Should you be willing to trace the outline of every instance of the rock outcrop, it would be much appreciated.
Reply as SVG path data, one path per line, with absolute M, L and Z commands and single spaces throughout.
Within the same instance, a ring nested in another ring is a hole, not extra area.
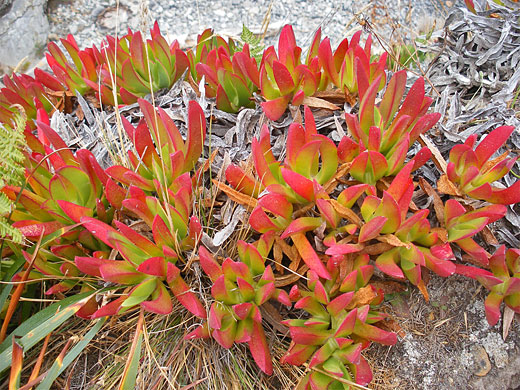
M 0 73 L 4 72 L 17 66 L 23 60 L 28 65 L 40 58 L 47 42 L 47 38 L 49 31 L 49 24 L 45 11 L 47 0 L 0 0 Z

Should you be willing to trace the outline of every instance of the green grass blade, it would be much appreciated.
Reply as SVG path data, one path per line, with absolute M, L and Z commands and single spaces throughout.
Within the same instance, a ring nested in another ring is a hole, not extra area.
M 136 327 L 136 331 L 134 337 L 128 356 L 126 364 L 118 389 L 121 390 L 134 390 L 138 373 L 140 356 L 143 337 L 143 331 L 144 315 L 143 310 L 141 310 L 139 319 Z
M 57 359 L 46 375 L 45 378 L 35 390 L 49 390 L 51 386 L 59 375 L 73 362 L 86 347 L 89 343 L 102 327 L 106 321 L 106 317 L 98 320 L 96 323 L 83 338 L 82 340 L 75 345 L 63 359 L 61 362 Z
M 80 294 L 66 299 L 52 305 L 36 314 L 20 325 L 6 340 L 11 340 L 12 334 L 23 335 L 18 343 L 23 347 L 24 351 L 27 351 L 77 312 L 88 300 L 98 291 Z M 11 365 L 12 353 L 12 344 L 0 354 L 0 373 L 6 369 Z

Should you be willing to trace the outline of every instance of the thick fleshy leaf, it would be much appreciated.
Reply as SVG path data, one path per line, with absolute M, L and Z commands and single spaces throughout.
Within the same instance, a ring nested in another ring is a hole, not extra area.
M 376 216 L 366 223 L 361 227 L 359 235 L 358 242 L 364 242 L 368 241 L 377 237 L 383 228 L 386 223 L 388 219 L 382 216 Z
M 163 284 L 163 283 L 157 280 L 156 283 L 156 289 L 154 294 L 152 297 L 155 299 L 145 301 L 140 304 L 146 310 L 158 314 L 166 315 L 171 313 L 173 306 L 170 295 L 168 291 Z
M 169 284 L 170 289 L 177 299 L 186 309 L 197 317 L 205 319 L 207 316 L 206 311 L 204 307 L 196 296 L 193 292 L 191 292 L 188 286 L 183 279 L 179 276 L 170 283 Z
M 520 203 L 520 181 L 516 181 L 513 185 L 505 189 L 493 189 L 491 196 L 486 199 L 489 202 L 499 204 L 508 205 L 513 204 Z
M 376 266 L 383 272 L 392 277 L 399 279 L 404 279 L 405 277 L 402 271 L 396 263 L 399 262 L 399 253 L 396 248 L 386 252 L 385 252 L 377 257 L 376 262 Z
M 321 277 L 325 279 L 332 279 L 321 260 L 316 253 L 303 233 L 297 233 L 293 235 L 292 234 L 291 238 L 295 245 L 300 255 L 305 263 L 310 269 L 314 271 Z
M 262 108 L 267 117 L 271 120 L 274 121 L 278 120 L 284 113 L 290 100 L 290 95 L 286 96 L 282 96 L 278 98 L 261 103 Z
M 495 129 L 488 134 L 478 145 L 475 150 L 475 154 L 477 158 L 479 168 L 482 167 L 487 160 L 504 144 L 514 130 L 514 126 L 502 126 Z
M 406 81 L 407 77 L 406 70 L 402 70 L 395 73 L 390 80 L 382 100 L 379 105 L 379 109 L 381 116 L 383 124 L 386 127 L 390 122 L 393 117 L 396 113 L 406 88 Z
M 294 234 L 299 233 L 303 233 L 314 230 L 320 226 L 323 222 L 321 218 L 307 217 L 302 217 L 292 221 L 280 237 L 283 239 L 287 238 Z
M 499 320 L 501 315 L 500 310 L 500 306 L 502 302 L 503 298 L 501 295 L 491 292 L 487 297 L 485 301 L 485 308 L 486 318 L 490 326 L 494 326 Z
M 206 122 L 204 113 L 199 104 L 195 101 L 190 101 L 188 107 L 188 133 L 186 142 L 185 159 L 185 171 L 191 171 L 196 164 L 202 152 L 203 145 L 206 135 Z
M 263 372 L 270 376 L 273 372 L 273 369 L 271 357 L 268 346 L 262 326 L 260 323 L 254 322 L 251 340 L 249 342 L 249 348 L 255 362 Z
M 103 279 L 106 281 L 119 284 L 125 284 L 134 285 L 140 283 L 146 276 L 135 270 L 136 269 L 125 261 L 118 261 L 114 260 L 112 261 L 106 261 L 100 266 L 99 271 Z
M 296 344 L 293 343 L 285 355 L 281 358 L 280 362 L 289 364 L 299 366 L 307 362 L 309 358 L 313 355 L 317 347 L 308 345 Z
M 200 263 L 204 271 L 213 281 L 223 274 L 222 273 L 221 267 L 208 250 L 203 246 L 199 246 L 199 257 Z

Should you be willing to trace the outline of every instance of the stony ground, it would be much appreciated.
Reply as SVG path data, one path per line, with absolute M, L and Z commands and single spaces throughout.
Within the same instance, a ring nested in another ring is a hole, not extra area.
M 359 20 L 378 25 L 387 39 L 394 33 L 396 28 L 401 28 L 402 32 L 408 32 L 428 29 L 435 24 L 439 27 L 450 9 L 457 4 L 462 4 L 463 0 L 390 0 L 355 1 L 293 0 L 285 1 L 263 0 L 222 0 L 214 1 L 194 0 L 158 1 L 128 0 L 120 1 L 118 7 L 115 0 L 48 0 L 48 15 L 53 39 L 72 33 L 81 45 L 97 44 L 107 34 L 114 34 L 116 28 L 123 32 L 126 28 L 139 29 L 157 19 L 163 31 L 167 33 L 172 40 L 176 39 L 183 45 L 190 45 L 196 38 L 196 34 L 209 27 L 213 28 L 220 34 L 239 36 L 243 23 L 253 31 L 260 31 L 265 18 L 269 18 L 268 42 L 272 43 L 281 27 L 286 24 L 293 24 L 297 40 L 303 48 L 310 41 L 317 28 L 321 26 L 325 35 L 330 37 L 333 44 L 338 42 L 345 36 L 351 35 L 351 30 L 359 28 Z

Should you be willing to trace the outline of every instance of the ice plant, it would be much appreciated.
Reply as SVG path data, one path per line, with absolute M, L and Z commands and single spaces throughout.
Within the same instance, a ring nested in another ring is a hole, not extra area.
M 195 63 L 195 55 L 192 50 L 188 53 L 190 61 L 196 72 L 192 73 L 195 77 L 195 81 L 199 83 L 204 76 L 205 84 L 205 92 L 207 97 L 216 97 L 217 108 L 228 112 L 236 112 L 242 107 L 254 107 L 253 94 L 260 87 L 258 66 L 255 59 L 251 56 L 248 43 L 239 51 L 235 46 L 234 41 L 227 42 L 220 37 L 211 38 L 205 36 L 213 32 L 208 31 L 199 36 L 199 42 L 197 48 L 198 62 Z M 215 40 L 216 47 L 210 43 Z M 204 38 L 210 41 L 204 42 Z
M 273 46 L 268 47 L 264 52 L 260 67 L 260 87 L 262 96 L 267 100 L 262 103 L 262 107 L 267 117 L 273 121 L 279 119 L 285 111 L 289 103 L 297 106 L 303 103 L 303 99 L 307 96 L 312 96 L 317 90 L 320 84 L 320 74 L 313 73 L 307 65 L 301 63 L 301 55 L 302 49 L 297 46 L 292 26 L 286 24 L 280 34 L 277 53 Z
M 66 39 L 60 39 L 61 43 L 66 50 L 68 55 L 72 60 L 72 64 L 56 43 L 52 42 L 48 44 L 48 52 L 46 56 L 48 64 L 55 76 L 41 70 L 35 73 L 36 78 L 48 88 L 55 91 L 66 90 L 83 95 L 91 90 L 91 88 L 86 80 L 94 84 L 98 83 L 98 67 L 103 60 L 103 57 L 95 45 L 91 48 L 80 50 L 73 36 L 69 34 Z
M 151 38 L 144 41 L 140 31 L 134 32 L 130 31 L 124 36 L 117 39 L 107 35 L 105 46 L 101 50 L 101 56 L 104 60 L 100 69 L 100 75 L 101 85 L 88 81 L 87 82 L 98 94 L 105 104 L 114 105 L 121 102 L 128 104 L 135 103 L 139 98 L 164 88 L 170 88 L 184 73 L 188 69 L 189 63 L 186 54 L 179 49 L 179 43 L 175 41 L 169 45 L 161 33 L 157 21 L 150 31 Z M 115 102 L 112 90 L 114 90 L 118 100 Z
M 114 209 L 108 201 L 104 189 L 108 176 L 98 163 L 90 151 L 82 149 L 73 153 L 61 138 L 49 125 L 49 119 L 44 110 L 40 109 L 38 114 L 37 129 L 38 138 L 26 131 L 27 142 L 32 152 L 26 154 L 26 175 L 27 185 L 24 189 L 14 186 L 7 186 L 2 190 L 14 201 L 19 195 L 19 206 L 12 215 L 13 225 L 20 228 L 22 233 L 26 238 L 35 240 L 42 234 L 47 235 L 63 227 L 78 223 L 83 216 L 94 216 L 108 223 L 112 220 Z M 111 190 L 113 196 L 121 196 L 122 189 L 118 187 Z
M 148 194 L 156 192 L 161 200 L 168 201 L 170 189 L 175 191 L 180 176 L 184 173 L 192 171 L 201 155 L 206 134 L 206 126 L 205 117 L 201 107 L 194 101 L 190 101 L 188 107 L 187 139 L 184 141 L 175 123 L 162 108 L 155 109 L 150 103 L 143 99 L 137 100 L 144 116 L 135 128 L 127 119 L 122 118 L 123 125 L 129 138 L 134 145 L 135 151 L 128 151 L 128 157 L 134 170 L 117 165 L 108 168 L 106 173 L 115 180 L 128 186 L 132 185 L 143 190 Z
M 445 209 L 445 223 L 448 234 L 448 241 L 456 244 L 473 258 L 479 264 L 486 267 L 489 264 L 487 252 L 471 238 L 478 233 L 483 230 L 486 225 L 494 222 L 505 216 L 507 209 L 505 205 L 493 205 L 487 206 L 471 211 L 467 211 L 465 207 L 455 199 L 450 199 L 446 202 Z
M 397 340 L 396 335 L 378 328 L 375 324 L 383 319 L 384 315 L 374 310 L 383 300 L 382 292 L 367 284 L 373 272 L 373 266 L 369 265 L 369 258 L 367 254 L 354 257 L 335 256 L 328 259 L 327 268 L 331 275 L 331 280 L 321 280 L 315 272 L 309 270 L 307 285 L 309 291 L 299 289 L 296 285 L 291 291 L 290 297 L 297 300 L 295 308 L 305 310 L 310 318 L 285 320 L 283 323 L 289 326 L 292 340 L 291 346 L 281 361 L 298 366 L 308 361 L 311 369 L 316 368 L 328 374 L 312 370 L 303 380 L 301 384 L 303 389 L 323 390 L 331 388 L 350 389 L 349 385 L 335 380 L 336 377 L 364 385 L 371 381 L 372 375 L 369 365 L 361 355 L 361 351 L 373 341 L 392 346 Z M 340 277 L 340 269 L 346 269 L 347 273 Z
M 240 261 L 234 261 L 227 257 L 220 265 L 215 259 L 202 245 L 199 249 L 200 263 L 205 273 L 209 276 L 213 283 L 211 291 L 215 300 L 211 307 L 207 324 L 202 325 L 185 337 L 189 339 L 203 337 L 213 337 L 223 348 L 231 348 L 234 342 L 241 343 L 248 343 L 253 358 L 262 371 L 269 375 L 273 372 L 271 357 L 263 329 L 260 306 L 271 299 L 276 299 L 284 305 L 292 306 L 288 295 L 284 290 L 275 288 L 273 271 L 270 266 L 265 266 L 265 258 L 271 249 L 273 241 L 272 235 L 263 235 L 256 246 L 240 240 L 237 244 Z
M 10 125 L 14 125 L 13 119 L 19 110 L 12 106 L 17 105 L 22 107 L 28 120 L 27 124 L 32 130 L 34 126 L 33 120 L 37 118 L 37 109 L 44 108 L 48 113 L 53 108 L 49 96 L 45 91 L 44 85 L 39 81 L 28 75 L 23 74 L 19 75 L 14 74 L 11 76 L 5 75 L 2 80 L 5 87 L 0 90 L 0 122 Z M 34 74 L 38 74 L 37 69 Z
M 490 326 L 494 326 L 500 318 L 500 305 L 503 302 L 515 312 L 520 314 L 520 250 L 516 249 L 507 249 L 501 245 L 489 259 L 489 267 L 491 271 L 473 267 L 461 265 L 457 265 L 457 273 L 476 279 L 490 292 L 485 301 L 486 318 Z
M 363 183 L 374 184 L 384 176 L 393 176 L 403 167 L 408 150 L 418 137 L 436 124 L 440 117 L 439 113 L 426 113 L 432 102 L 430 97 L 425 96 L 424 79 L 420 78 L 415 82 L 401 105 L 401 101 L 406 88 L 406 70 L 395 73 L 388 84 L 382 99 L 379 104 L 375 103 L 378 89 L 382 79 L 379 75 L 366 90 L 361 100 L 358 114 L 345 114 L 346 123 L 351 137 L 344 137 L 337 148 L 341 161 L 352 161 L 350 173 L 353 178 Z M 423 164 L 431 157 L 431 152 L 427 147 L 423 147 L 415 157 L 415 170 Z M 361 77 L 362 72 L 358 71 L 358 81 Z
M 292 220 L 293 206 L 307 205 L 317 202 L 318 206 L 329 212 L 333 212 L 324 199 L 328 197 L 322 186 L 331 180 L 336 173 L 338 165 L 338 159 L 336 147 L 332 141 L 326 137 L 317 133 L 315 122 L 310 109 L 305 107 L 305 127 L 297 123 L 293 123 L 289 129 L 287 140 L 287 154 L 284 164 L 276 160 L 271 150 L 269 131 L 265 125 L 262 130 L 259 140 L 253 139 L 252 152 L 256 171 L 259 181 L 247 175 L 238 166 L 229 166 L 226 175 L 227 179 L 234 187 L 251 196 L 258 194 L 264 187 L 267 192 L 259 199 L 257 207 L 252 211 L 249 222 L 254 229 L 262 233 L 270 231 L 281 231 L 288 227 Z M 305 232 L 316 228 L 314 220 L 305 219 L 298 222 L 303 222 L 296 230 L 292 231 L 291 238 L 305 262 L 321 276 L 328 277 L 327 272 L 305 236 Z
M 270 193 L 282 195 L 290 202 L 296 204 L 309 204 L 315 199 L 314 182 L 320 185 L 325 185 L 336 173 L 338 165 L 338 152 L 333 142 L 325 136 L 318 134 L 313 115 L 309 108 L 305 106 L 305 127 L 298 123 L 294 123 L 290 125 L 287 138 L 287 154 L 283 164 L 275 158 L 271 149 L 270 134 L 267 126 L 263 126 L 259 138 L 252 141 L 252 155 L 257 179 L 246 173 L 239 167 L 233 164 L 228 167 L 226 173 L 226 179 L 234 188 L 250 196 L 257 197 L 265 188 Z
M 158 216 L 152 230 L 154 242 L 119 221 L 113 221 L 118 230 L 94 218 L 84 217 L 80 221 L 90 232 L 107 245 L 118 252 L 123 259 L 113 260 L 104 258 L 79 256 L 75 258 L 75 263 L 78 269 L 84 273 L 118 285 L 131 287 L 130 291 L 123 293 L 123 295 L 97 310 L 91 317 L 95 318 L 122 313 L 132 307 L 139 305 L 148 311 L 160 314 L 169 314 L 172 309 L 171 297 L 167 287 L 184 307 L 193 314 L 202 318 L 206 318 L 206 312 L 203 306 L 180 275 L 180 271 L 175 264 L 179 257 L 166 236 L 162 236 L 165 231 Z
M 360 44 L 361 31 L 357 31 L 352 37 L 350 41 L 346 38 L 340 43 L 333 54 L 332 51 L 329 38 L 325 38 L 319 45 L 318 52 L 318 57 L 320 62 L 323 67 L 323 78 L 346 93 L 355 94 L 359 92 L 360 99 L 370 84 L 379 78 L 379 85 L 378 90 L 383 88 L 386 82 L 386 76 L 385 72 L 387 53 L 382 54 L 377 62 L 371 62 L 371 49 L 372 39 L 370 35 L 365 43 L 364 48 Z
M 449 157 L 450 162 L 447 167 L 447 176 L 450 181 L 456 184 L 458 189 L 462 192 L 473 198 L 485 200 L 491 203 L 506 204 L 512 204 L 520 202 L 520 181 L 515 182 L 512 186 L 502 189 L 490 185 L 505 176 L 515 164 L 517 157 L 509 157 L 507 152 L 492 160 L 490 159 L 506 141 L 514 130 L 513 126 L 502 126 L 493 130 L 475 147 L 477 134 L 470 135 L 464 143 L 456 145 L 451 149 Z

